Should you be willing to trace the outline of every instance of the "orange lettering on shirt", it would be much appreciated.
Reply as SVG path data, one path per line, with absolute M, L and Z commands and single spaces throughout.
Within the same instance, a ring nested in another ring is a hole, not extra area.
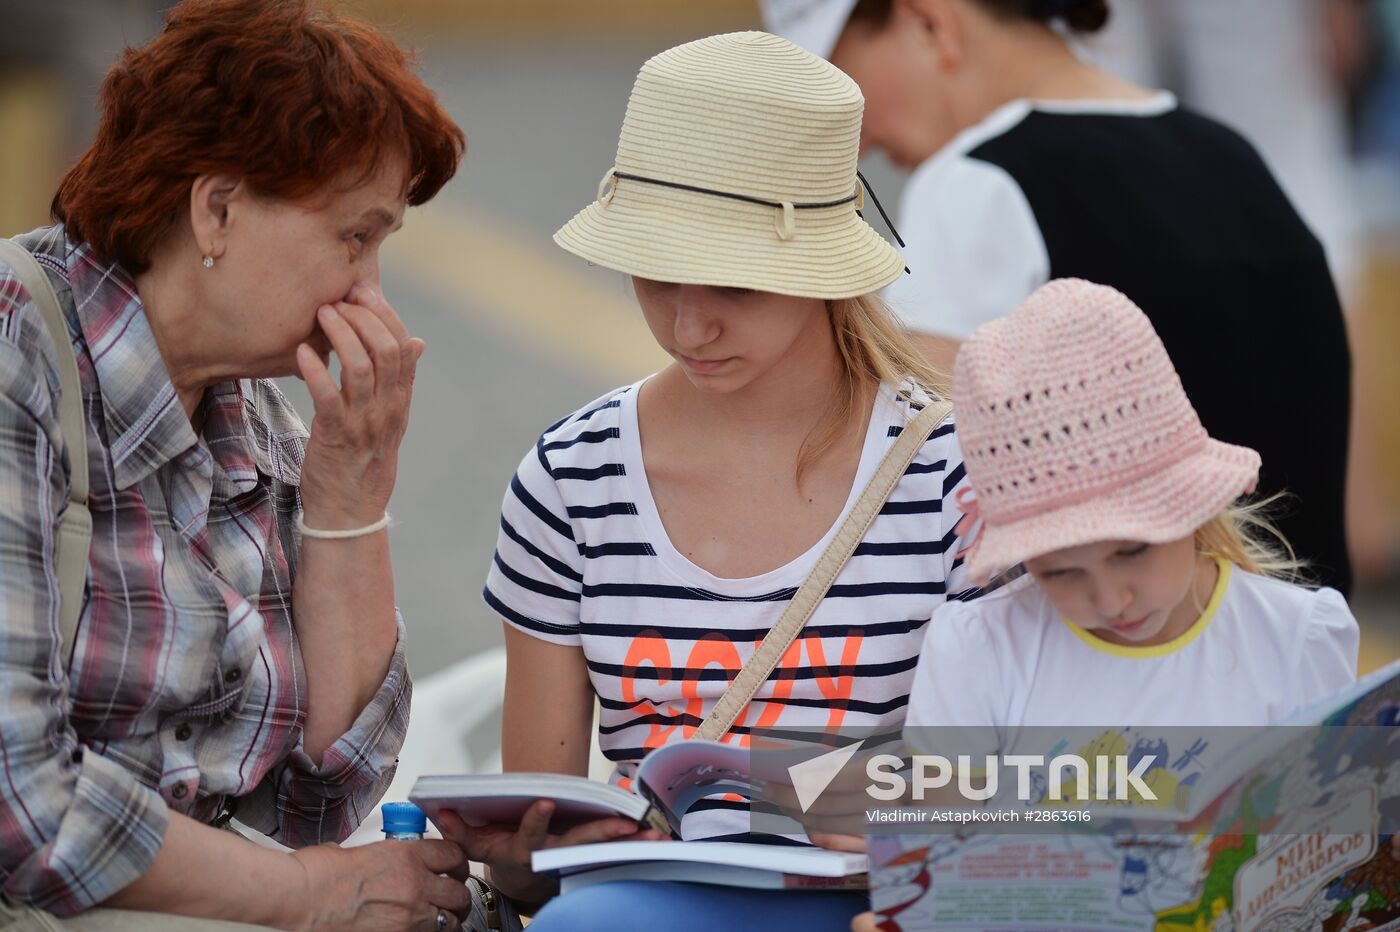
M 850 700 L 853 690 L 854 674 L 824 677 L 820 673 L 828 667 L 821 638 L 809 638 L 807 642 L 807 649 L 812 664 L 816 672 L 816 681 L 824 699 L 844 703 Z M 840 661 L 841 668 L 854 667 L 863 639 L 863 634 L 850 634 L 845 638 Z M 838 707 L 834 705 L 829 711 L 827 730 L 833 731 L 841 726 L 847 710 L 844 706 Z
M 697 641 L 693 647 L 686 663 L 687 675 L 682 684 L 682 693 L 688 700 L 686 707 L 687 714 L 702 719 L 703 700 L 699 694 L 699 672 L 712 664 L 716 664 L 727 673 L 726 685 L 732 680 L 742 666 L 737 649 L 733 642 L 716 636 L 708 636 Z M 684 736 L 689 739 L 698 728 L 698 724 L 686 726 Z M 720 739 L 732 743 L 734 736 L 731 731 Z
M 648 662 L 658 670 L 670 671 L 671 661 L 668 642 L 658 634 L 646 633 L 633 638 L 624 660 L 624 667 L 636 668 Z M 651 723 L 643 746 L 649 750 L 664 745 L 677 726 Z M 622 676 L 620 685 L 623 701 L 636 704 L 636 678 L 632 676 Z M 643 700 L 633 708 L 634 714 L 638 717 L 660 714 L 658 709 L 650 700 Z M 658 673 L 657 685 L 670 682 L 671 677 Z

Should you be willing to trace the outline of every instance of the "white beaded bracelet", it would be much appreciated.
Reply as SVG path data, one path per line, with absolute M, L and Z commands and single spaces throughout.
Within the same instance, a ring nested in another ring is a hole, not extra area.
M 390 524 L 390 515 L 386 512 L 381 519 L 371 524 L 359 528 L 343 530 L 320 530 L 306 526 L 300 513 L 296 517 L 296 527 L 303 536 L 318 539 L 334 540 L 355 538 L 369 535 L 385 528 Z

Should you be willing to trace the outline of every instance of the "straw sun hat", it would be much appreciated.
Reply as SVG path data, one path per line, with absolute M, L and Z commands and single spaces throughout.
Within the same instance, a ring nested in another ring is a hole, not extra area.
M 962 346 L 955 362 L 954 396 L 957 404 L 958 433 L 975 502 L 960 497 L 960 508 L 983 521 L 966 560 L 970 576 L 977 583 L 1024 560 L 1069 547 L 1110 540 L 1162 543 L 1185 538 L 1255 486 L 1261 459 L 1254 450 L 1208 437 L 1158 336 L 1146 315 L 1127 297 L 1113 288 L 1076 279 L 1059 279 L 1040 287 L 1013 313 L 979 327 Z
M 554 234 L 557 244 L 594 264 L 659 281 L 749 288 L 791 295 L 831 299 L 852 297 L 878 290 L 895 279 L 904 268 L 901 255 L 856 213 L 864 203 L 856 171 L 864 99 L 854 81 L 829 63 L 776 36 L 758 31 L 712 36 L 661 52 L 643 65 L 634 85 L 621 131 L 615 165 L 603 177 L 596 200 Z

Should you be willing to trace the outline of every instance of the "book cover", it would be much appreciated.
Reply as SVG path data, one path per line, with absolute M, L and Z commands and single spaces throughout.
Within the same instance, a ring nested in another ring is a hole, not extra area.
M 1228 750 L 1200 781 L 1172 797 L 1172 806 L 1102 808 L 1096 812 L 1110 820 L 1110 830 L 1067 827 L 1053 834 L 1026 835 L 965 831 L 940 835 L 890 834 L 871 838 L 872 903 L 886 932 L 932 929 L 1020 932 L 1075 932 L 1209 930 L 1239 932 L 1376 932 L 1400 930 L 1400 738 L 1400 665 L 1397 661 L 1328 699 Z

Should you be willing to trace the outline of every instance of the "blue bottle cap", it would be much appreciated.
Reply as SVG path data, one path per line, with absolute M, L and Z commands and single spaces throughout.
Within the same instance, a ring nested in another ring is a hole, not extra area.
M 387 833 L 408 833 L 421 834 L 426 831 L 427 819 L 422 809 L 410 802 L 391 802 L 381 805 L 383 829 Z

